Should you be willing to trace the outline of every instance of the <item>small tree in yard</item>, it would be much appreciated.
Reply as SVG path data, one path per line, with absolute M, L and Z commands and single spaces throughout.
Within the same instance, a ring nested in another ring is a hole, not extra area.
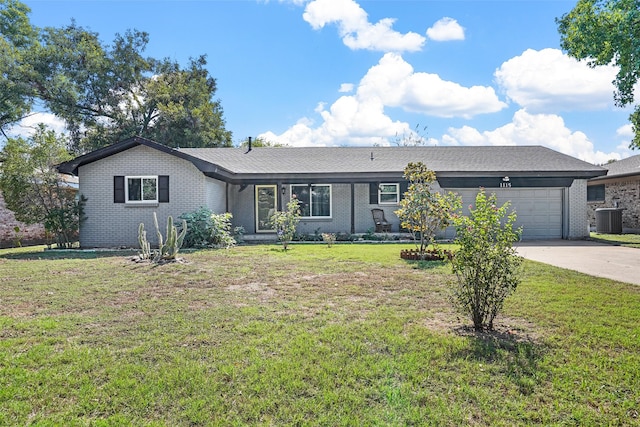
M 519 240 L 522 228 L 514 229 L 516 218 L 516 212 L 508 213 L 509 201 L 501 207 L 497 207 L 497 196 L 493 194 L 487 197 L 482 188 L 476 198 L 476 208 L 470 207 L 470 217 L 462 216 L 453 219 L 457 234 L 455 240 L 459 247 L 452 260 L 452 268 L 457 277 L 457 284 L 453 290 L 453 301 L 463 313 L 470 316 L 476 330 L 492 330 L 495 317 L 502 308 L 505 298 L 515 290 L 520 279 L 518 275 L 522 259 L 516 253 L 513 243 Z
M 429 169 L 421 162 L 407 164 L 404 170 L 404 178 L 409 181 L 409 186 L 404 198 L 400 202 L 400 208 L 394 212 L 401 221 L 401 226 L 411 232 L 423 258 L 428 246 L 432 245 L 437 249 L 435 238 L 437 232 L 451 224 L 454 214 L 460 209 L 461 203 L 459 196 L 451 192 L 444 194 L 431 191 L 431 185 L 436 179 L 435 172 Z M 418 245 L 417 234 L 420 240 Z
M 300 220 L 300 216 L 299 201 L 294 196 L 287 204 L 287 211 L 278 211 L 273 214 L 270 219 L 272 225 L 277 233 L 278 239 L 282 244 L 285 251 L 288 249 L 288 245 L 292 240 L 296 232 L 296 228 Z
M 86 198 L 76 198 L 76 193 L 61 177 L 57 170 L 56 165 L 71 158 L 66 149 L 66 138 L 40 124 L 33 136 L 28 139 L 18 138 L 9 138 L 0 154 L 0 190 L 3 194 L 7 207 L 15 213 L 16 219 L 28 224 L 42 223 L 47 233 L 54 234 L 59 247 L 70 248 L 76 240 L 80 222 L 85 218 L 83 210 Z

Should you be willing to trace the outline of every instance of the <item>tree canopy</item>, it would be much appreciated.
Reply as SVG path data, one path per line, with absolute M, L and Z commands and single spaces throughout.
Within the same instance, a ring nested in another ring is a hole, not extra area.
M 28 17 L 31 9 L 16 0 L 0 0 L 0 124 L 2 131 L 24 117 L 37 104 L 64 121 L 69 131 L 69 149 L 77 155 L 135 135 L 143 136 L 173 147 L 204 147 L 231 146 L 231 132 L 226 130 L 222 106 L 214 97 L 217 88 L 215 79 L 208 74 L 205 55 L 191 60 L 186 68 L 181 68 L 177 62 L 166 59 L 160 60 L 143 56 L 150 37 L 146 32 L 130 30 L 116 36 L 111 45 L 102 44 L 98 34 L 77 25 L 74 21 L 62 28 L 49 27 L 41 29 L 32 26 Z
M 640 0 L 579 0 L 574 9 L 557 20 L 558 27 L 561 38 L 561 46 L 570 55 L 580 60 L 587 60 L 590 66 L 611 64 L 620 67 L 614 83 L 616 89 L 614 96 L 616 105 L 623 107 L 633 105 L 635 101 L 634 87 L 640 76 Z M 640 106 L 636 105 L 629 118 L 635 133 L 630 147 L 640 148 Z

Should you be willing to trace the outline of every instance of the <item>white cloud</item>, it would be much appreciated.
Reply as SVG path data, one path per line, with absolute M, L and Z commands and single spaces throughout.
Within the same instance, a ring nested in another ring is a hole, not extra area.
M 9 137 L 29 137 L 34 134 L 37 127 L 40 123 L 46 125 L 48 129 L 53 130 L 58 134 L 66 133 L 66 127 L 65 122 L 50 113 L 38 112 L 30 115 L 21 120 L 19 123 L 9 129 L 7 133 Z
M 389 138 L 411 133 L 408 123 L 392 120 L 385 112 L 386 107 L 395 107 L 428 115 L 444 117 L 470 117 L 478 114 L 496 112 L 507 106 L 497 99 L 494 89 L 477 86 L 466 88 L 454 83 L 441 80 L 436 74 L 414 73 L 413 67 L 396 54 L 388 53 L 362 78 L 354 95 L 340 97 L 327 110 L 324 103 L 320 103 L 316 109 L 322 120 L 321 124 L 315 128 L 307 122 L 303 123 L 299 122 L 280 136 L 270 132 L 260 136 L 267 139 L 294 146 L 305 145 L 354 145 L 389 144 Z
M 363 78 L 357 91 L 360 98 L 365 99 L 375 97 L 381 99 L 385 106 L 399 107 L 405 110 L 440 117 L 462 117 L 469 118 L 479 114 L 493 113 L 506 108 L 506 104 L 499 100 L 493 88 L 481 86 L 465 87 L 453 82 L 442 80 L 438 75 L 421 72 L 414 72 L 414 68 L 399 55 L 387 52 L 377 65 L 371 68 Z
M 631 124 L 627 124 L 622 126 L 615 131 L 618 136 L 632 138 L 634 135 L 633 128 Z
M 610 108 L 613 104 L 613 97 L 614 87 L 612 83 L 616 74 L 616 68 L 609 66 L 600 66 L 592 69 L 584 62 L 580 62 L 564 54 L 560 50 L 547 48 L 539 51 L 528 49 L 521 55 L 504 62 L 495 73 L 496 82 L 505 90 L 508 97 L 521 106 L 526 107 L 529 111 L 548 112 L 579 110 L 594 110 Z
M 594 145 L 584 133 L 579 131 L 573 131 L 567 128 L 562 117 L 552 114 L 531 114 L 523 109 L 515 113 L 511 122 L 492 131 L 481 132 L 473 128 L 466 126 L 459 128 L 450 128 L 446 135 L 441 138 L 444 145 L 542 145 L 594 164 L 601 164 L 611 159 L 619 159 L 623 156 L 617 152 L 605 153 L 595 149 Z
M 341 93 L 348 93 L 353 91 L 354 87 L 355 86 L 351 83 L 342 83 L 339 89 L 340 94 Z
M 438 41 L 465 40 L 464 28 L 458 24 L 457 20 L 449 17 L 444 17 L 436 22 L 431 28 L 427 29 L 426 34 L 431 40 Z
M 378 51 L 393 51 L 397 52 L 410 51 L 419 51 L 427 40 L 422 36 L 413 32 L 402 34 L 392 29 L 395 19 L 385 18 L 374 24 L 370 23 L 366 12 L 359 4 L 352 0 L 314 0 L 307 4 L 302 18 L 315 29 L 320 29 L 329 24 L 337 24 L 341 36 L 345 45 L 353 50 L 364 49 Z
M 378 100 L 372 100 L 363 103 L 355 96 L 342 96 L 328 109 L 319 111 L 322 121 L 318 127 L 313 128 L 313 122 L 307 118 L 304 118 L 280 135 L 270 132 L 259 135 L 260 138 L 292 146 L 334 146 L 347 145 L 356 146 L 389 145 L 389 138 L 410 132 L 408 124 L 393 120 L 384 113 L 384 105 Z

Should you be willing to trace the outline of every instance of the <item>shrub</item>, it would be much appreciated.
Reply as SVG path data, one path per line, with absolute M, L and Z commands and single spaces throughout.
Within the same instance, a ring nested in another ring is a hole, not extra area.
M 327 244 L 328 247 L 332 247 L 333 245 L 336 241 L 336 234 L 334 233 L 322 233 L 322 237 L 323 241 Z
M 408 164 L 404 170 L 404 178 L 409 181 L 409 186 L 404 198 L 400 202 L 400 208 L 394 212 L 401 221 L 401 226 L 409 231 L 413 237 L 420 254 L 426 255 L 427 247 L 431 245 L 437 250 L 437 245 L 435 239 L 436 233 L 450 225 L 454 213 L 460 209 L 461 202 L 459 196 L 451 192 L 442 194 L 438 192 L 431 191 L 431 185 L 436 179 L 435 172 L 429 169 L 421 162 L 413 163 Z
M 211 233 L 210 242 L 213 247 L 228 248 L 235 245 L 236 241 L 232 234 L 231 222 L 232 214 L 227 212 L 228 213 L 216 214 L 211 214 L 210 218 L 211 220 Z
M 209 209 L 205 207 L 200 207 L 194 211 L 185 213 L 178 217 L 187 223 L 187 232 L 184 243 L 186 247 L 198 248 L 207 247 L 223 247 L 227 248 L 234 245 L 236 242 L 231 233 L 231 224 L 232 214 L 229 213 L 215 214 Z
M 453 219 L 457 232 L 455 242 L 460 246 L 452 258 L 452 268 L 457 278 L 457 284 L 453 290 L 453 301 L 463 313 L 470 316 L 476 330 L 492 330 L 495 317 L 502 308 L 505 298 L 515 290 L 520 279 L 518 275 L 522 257 L 517 256 L 512 244 L 520 238 L 522 228 L 514 229 L 516 212 L 507 213 L 510 203 L 506 203 L 501 207 L 497 207 L 497 198 L 495 194 L 487 197 L 483 188 L 476 197 L 476 207 L 470 206 L 470 217 L 460 216 Z
M 289 244 L 295 236 L 297 225 L 300 220 L 300 215 L 299 202 L 296 198 L 292 198 L 287 204 L 287 211 L 277 211 L 271 216 L 270 221 L 277 233 L 278 239 L 282 244 L 285 251 L 287 250 Z

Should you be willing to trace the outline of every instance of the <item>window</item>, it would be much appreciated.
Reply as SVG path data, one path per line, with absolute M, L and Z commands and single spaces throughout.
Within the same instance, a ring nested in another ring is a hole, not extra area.
M 605 184 L 600 184 L 602 185 L 597 185 L 587 186 L 587 201 L 591 202 L 598 201 L 605 201 Z
M 301 217 L 326 218 L 331 218 L 331 184 L 295 184 L 291 186 L 291 196 L 297 198 L 300 204 Z
M 169 203 L 169 176 L 165 175 L 159 176 L 114 176 L 114 203 L 142 204 L 165 203 Z
M 378 204 L 398 204 L 400 195 L 399 188 L 399 184 L 395 183 L 381 183 L 378 187 Z
M 158 202 L 158 198 L 157 177 L 153 176 L 145 176 L 141 177 L 126 177 L 126 185 L 125 189 L 126 201 L 128 203 Z

